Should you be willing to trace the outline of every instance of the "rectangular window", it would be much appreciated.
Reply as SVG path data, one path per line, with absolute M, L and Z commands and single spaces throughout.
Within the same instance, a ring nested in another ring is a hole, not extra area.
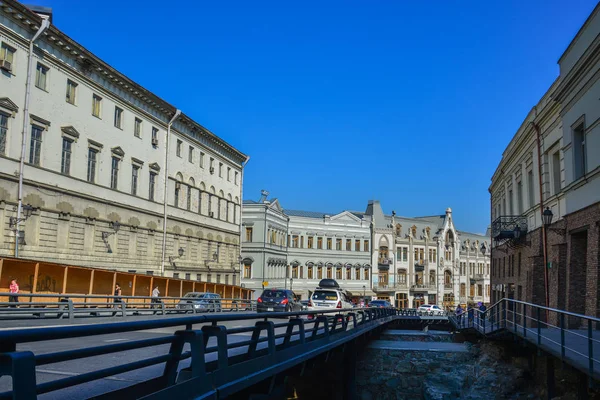
M 238 173 L 236 170 L 234 173 L 234 184 L 237 185 L 238 185 Z
M 114 116 L 114 126 L 120 129 L 122 129 L 122 120 L 123 110 L 118 107 L 115 107 Z
M 292 266 L 292 271 L 291 278 L 296 279 L 298 279 L 298 266 Z
M 176 155 L 179 157 L 181 157 L 182 143 L 182 141 L 181 140 L 177 140 L 176 145 Z
M 179 279 L 179 273 L 173 273 L 173 278 L 178 279 Z
M 155 197 L 155 190 L 156 180 L 157 174 L 154 172 L 150 172 L 149 179 L 149 199 L 150 201 L 154 201 Z
M 514 215 L 513 197 L 513 191 L 511 190 L 510 189 L 508 194 L 509 198 L 509 211 L 511 216 Z
M 369 242 L 370 241 L 366 240 L 364 242 L 364 251 L 367 252 L 369 251 Z
M 75 105 L 76 103 L 76 93 L 78 84 L 70 80 L 67 80 L 66 95 L 66 102 Z
M 10 71 L 13 69 L 15 49 L 3 43 L 0 47 L 0 66 L 4 69 Z
M 332 269 L 331 267 L 327 267 L 326 273 L 327 275 L 327 279 L 331 279 L 333 278 L 333 274 Z
M 227 181 L 231 181 L 231 168 L 229 167 L 227 167 Z
M 244 267 L 244 278 L 246 279 L 250 279 L 251 277 L 251 265 L 245 264 Z
M 101 108 L 102 98 L 94 94 L 93 96 L 92 107 L 92 115 L 97 117 L 100 118 L 101 116 Z
M 358 251 L 356 252 L 360 251 L 360 240 L 355 240 L 355 251 Z
M 141 137 L 142 127 L 142 120 L 136 117 L 134 120 L 134 136 L 139 138 Z M 155 129 L 157 132 L 157 129 L 155 128 L 153 128 L 153 139 L 155 136 Z
M 477 287 L 477 296 L 482 296 L 483 294 L 483 286 L 480 284 L 478 284 Z
M 314 238 L 310 236 L 307 239 L 307 247 L 308 249 L 312 249 L 313 247 L 313 242 Z
M 369 280 L 369 270 L 365 268 L 364 271 L 364 280 Z
M 191 146 L 189 146 L 188 155 L 188 161 L 191 163 L 193 163 L 193 158 L 194 148 Z
M 93 183 L 95 182 L 96 168 L 97 152 L 95 149 L 89 148 L 88 151 L 88 158 L 87 177 L 87 181 Z
M 403 262 L 407 262 L 408 260 L 408 249 L 407 247 L 403 247 L 402 250 L 402 260 Z
M 219 163 L 219 177 L 221 177 L 222 179 L 223 175 L 223 163 Z
M 119 165 L 120 159 L 116 157 L 112 156 L 111 169 L 111 183 L 110 185 L 111 189 L 117 189 L 118 185 L 118 177 Z
M 207 282 L 210 283 L 212 282 L 212 274 L 207 274 Z
M 186 195 L 187 197 L 186 202 L 186 206 L 187 210 L 190 210 L 191 208 L 191 195 L 192 193 L 191 186 L 187 186 Z
M 336 268 L 336 279 L 341 280 L 343 275 L 342 273 L 342 269 L 340 268 Z
M 293 235 L 292 238 L 292 246 L 290 247 L 297 248 L 299 247 L 299 237 L 297 235 Z
M 351 251 L 352 245 L 352 240 L 350 239 L 346 239 L 346 251 Z
M 62 149 L 61 169 L 61 173 L 65 175 L 69 175 L 70 173 L 71 153 L 72 141 L 66 138 L 63 138 Z
M 311 266 L 310 265 L 307 269 L 307 278 L 309 279 L 313 279 L 313 267 Z
M 559 193 L 561 189 L 561 176 L 560 155 L 560 151 L 556 151 L 552 156 L 552 170 L 553 190 L 553 194 Z
M 5 154 L 6 150 L 6 142 L 8 126 L 8 116 L 2 113 L 0 113 L 0 154 Z
M 360 276 L 360 268 L 356 268 L 355 271 L 355 280 L 359 280 L 361 279 Z
M 419 259 L 420 261 L 424 261 L 425 259 L 424 253 L 424 249 L 422 248 L 420 249 L 419 250 Z
M 581 124 L 573 130 L 573 143 L 574 170 L 574 179 L 578 179 L 585 175 L 586 171 L 586 153 L 585 130 L 583 124 Z
M 534 194 L 534 190 L 533 171 L 531 170 L 530 169 L 527 173 L 528 196 L 529 204 L 529 208 L 533 207 L 535 203 Z
M 323 239 L 322 237 L 318 237 L 317 242 L 317 249 L 323 249 Z
M 217 274 L 217 283 L 221 283 L 221 274 Z
M 152 145 L 154 148 L 158 147 L 158 128 L 152 127 Z
M 138 179 L 140 167 L 136 165 L 132 165 L 132 173 L 131 190 L 131 194 L 133 195 L 137 195 L 138 181 Z
M 185 275 L 185 279 L 188 280 L 190 280 L 191 276 L 191 275 L 190 273 L 186 273 Z
M 32 128 L 30 144 L 30 150 L 29 163 L 35 165 L 40 165 L 40 157 L 42 140 L 42 136 L 43 128 L 32 124 Z
M 251 227 L 246 227 L 246 242 L 252 242 L 253 230 L 253 228 Z
M 327 238 L 327 250 L 332 250 L 332 238 Z
M 37 87 L 43 90 L 46 90 L 47 78 L 47 76 L 49 68 L 41 64 L 41 63 L 37 63 L 36 72 L 36 79 L 35 83 L 36 87 Z
M 214 172 L 214 157 L 213 159 L 211 156 L 209 165 L 210 169 L 210 173 L 213 174 Z
M 352 272 L 351 268 L 346 268 L 346 278 L 347 280 L 351 280 L 352 278 Z
M 202 168 L 204 168 L 204 160 L 205 154 L 202 152 L 200 152 L 199 157 L 199 166 Z

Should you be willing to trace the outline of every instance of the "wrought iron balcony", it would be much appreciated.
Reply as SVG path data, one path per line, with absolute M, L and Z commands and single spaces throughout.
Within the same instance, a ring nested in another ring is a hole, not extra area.
M 424 291 L 435 290 L 436 288 L 436 286 L 435 285 L 427 284 L 413 284 L 415 285 L 411 285 L 410 290 L 413 291 Z
M 507 239 L 518 239 L 527 233 L 527 218 L 523 216 L 501 216 L 492 222 L 492 238 L 498 242 Z
M 427 262 L 423 260 L 421 260 L 415 262 L 415 270 L 416 272 L 420 272 L 424 271 L 425 267 L 427 264 Z
M 378 261 L 378 269 L 384 270 L 388 270 L 391 264 L 392 264 L 392 260 L 388 258 L 379 258 Z
M 398 283 L 394 284 L 382 284 L 374 285 L 373 287 L 373 291 L 377 293 L 378 292 L 386 292 L 398 290 L 407 288 L 407 285 L 404 283 Z

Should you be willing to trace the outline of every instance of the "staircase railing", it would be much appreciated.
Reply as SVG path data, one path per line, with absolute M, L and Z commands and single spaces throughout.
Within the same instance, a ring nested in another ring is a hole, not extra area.
M 600 318 L 585 315 L 512 299 L 503 298 L 484 311 L 474 308 L 465 310 L 450 317 L 451 322 L 459 330 L 473 330 L 483 335 L 489 336 L 501 333 L 509 333 L 518 336 L 596 379 L 600 379 Z

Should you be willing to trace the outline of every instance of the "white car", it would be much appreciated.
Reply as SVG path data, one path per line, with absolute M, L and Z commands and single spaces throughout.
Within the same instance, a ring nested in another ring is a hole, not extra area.
M 310 298 L 308 304 L 308 310 L 311 311 L 323 310 L 344 309 L 353 308 L 354 305 L 346 291 L 340 288 L 335 280 L 329 279 L 323 279 Z
M 440 315 L 444 313 L 444 309 L 443 311 L 439 306 L 435 305 L 434 305 L 424 304 L 426 305 L 421 305 L 417 310 L 418 312 L 422 312 L 433 313 L 433 315 Z

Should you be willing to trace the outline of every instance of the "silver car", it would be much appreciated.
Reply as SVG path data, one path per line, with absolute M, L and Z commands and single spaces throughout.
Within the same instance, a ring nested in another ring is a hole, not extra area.
M 211 293 L 190 292 L 185 294 L 185 295 L 176 306 L 176 309 L 197 312 L 218 312 L 222 311 L 221 298 L 219 294 Z

